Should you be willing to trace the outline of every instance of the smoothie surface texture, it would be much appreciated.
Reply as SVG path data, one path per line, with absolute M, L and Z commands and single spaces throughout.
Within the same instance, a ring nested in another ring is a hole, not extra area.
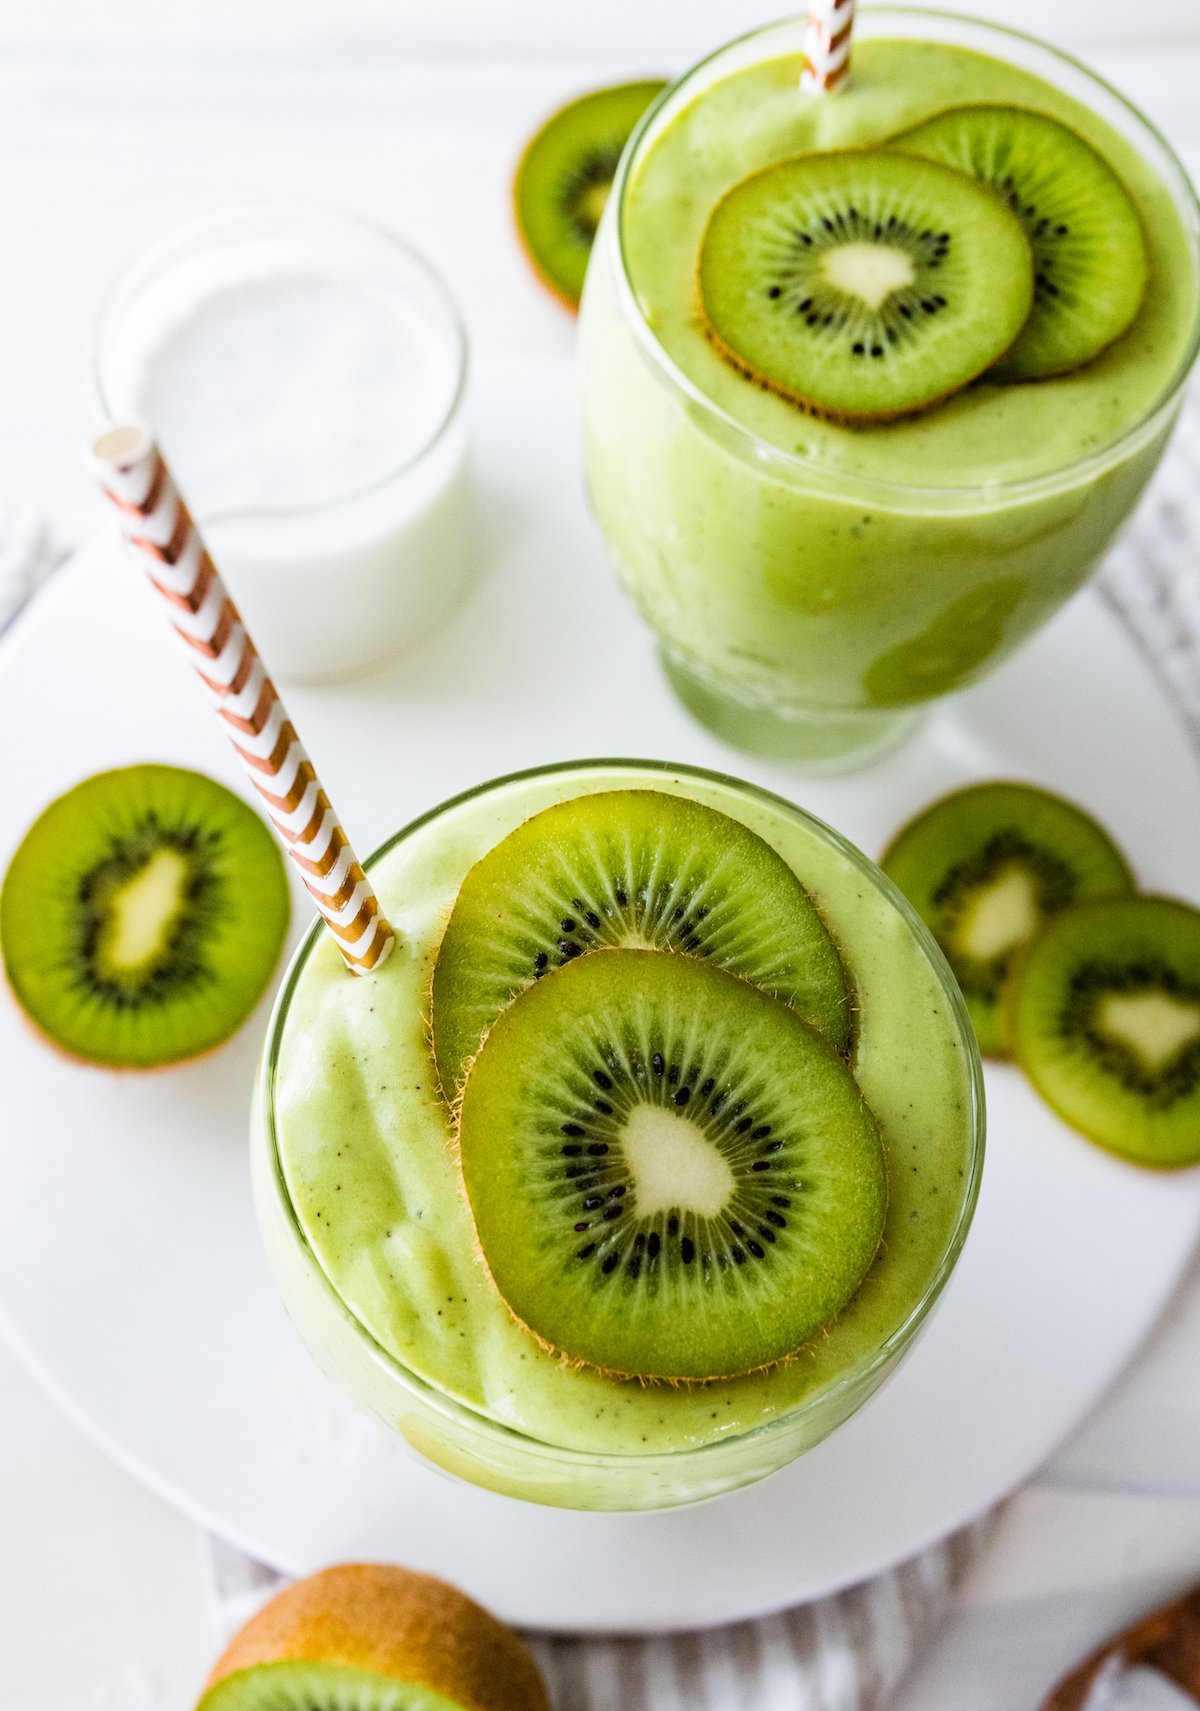
M 901 913 L 846 853 L 772 801 L 713 780 L 601 766 L 514 780 L 484 790 L 423 822 L 371 865 L 372 876 L 401 940 L 381 970 L 365 979 L 349 978 L 329 934 L 319 935 L 291 992 L 275 1068 L 275 1127 L 281 1170 L 302 1236 L 344 1306 L 382 1350 L 433 1386 L 542 1442 L 591 1452 L 642 1453 L 701 1445 L 774 1419 L 870 1355 L 909 1318 L 942 1263 L 960 1216 L 971 1155 L 971 1062 L 935 970 Z M 638 1383 L 563 1364 L 514 1322 L 482 1269 L 455 1159 L 449 1117 L 439 1095 L 426 1031 L 433 955 L 457 890 L 469 867 L 522 821 L 550 804 L 589 791 L 626 787 L 675 791 L 739 818 L 778 850 L 813 893 L 852 973 L 859 1010 L 855 1074 L 880 1124 L 887 1151 L 890 1201 L 881 1254 L 843 1315 L 788 1363 L 744 1377 L 684 1387 Z
M 763 60 L 707 86 L 648 142 L 634 165 L 624 205 L 622 236 L 627 272 L 644 320 L 669 358 L 700 391 L 736 422 L 784 452 L 805 458 L 818 470 L 923 488 L 985 488 L 1051 474 L 1103 450 L 1146 417 L 1169 390 L 1188 351 L 1196 314 L 1196 263 L 1172 196 L 1150 163 L 1098 115 L 1030 72 L 972 50 L 938 42 L 875 38 L 855 45 L 850 79 L 833 98 L 805 96 L 799 92 L 800 59 L 790 55 Z M 875 145 L 949 107 L 976 103 L 1026 106 L 1054 116 L 1089 141 L 1116 171 L 1134 200 L 1148 241 L 1149 281 L 1142 307 L 1129 331 L 1091 363 L 1065 376 L 1004 386 L 983 380 L 925 413 L 882 425 L 849 427 L 818 420 L 739 375 L 711 346 L 700 323 L 695 280 L 698 254 L 709 214 L 722 196 L 747 174 L 793 154 Z

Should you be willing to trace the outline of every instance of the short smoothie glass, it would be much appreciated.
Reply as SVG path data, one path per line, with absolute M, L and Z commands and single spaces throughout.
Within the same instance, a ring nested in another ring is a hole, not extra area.
M 971 1223 L 983 1159 L 983 1084 L 973 1033 L 954 979 L 923 924 L 878 869 L 840 836 L 779 797 L 716 774 L 646 762 L 600 761 L 540 769 L 489 783 L 434 810 L 397 834 L 366 864 L 400 940 L 386 963 L 366 980 L 348 977 L 328 934 L 316 926 L 297 952 L 272 1016 L 253 1118 L 252 1152 L 256 1205 L 270 1261 L 293 1321 L 319 1364 L 362 1406 L 434 1464 L 475 1484 L 532 1501 L 579 1509 L 657 1509 L 719 1495 L 774 1472 L 824 1437 L 874 1393 L 908 1348 L 948 1279 Z M 564 1364 L 511 1318 L 480 1265 L 429 1048 L 427 1018 L 432 961 L 453 899 L 468 869 L 511 830 L 542 809 L 585 793 L 626 788 L 671 792 L 711 806 L 751 827 L 781 855 L 813 894 L 852 974 L 858 1019 L 853 1071 L 880 1125 L 888 1157 L 889 1215 L 880 1255 L 843 1313 L 789 1362 L 739 1378 L 689 1385 L 643 1383 Z
M 657 638 L 675 691 L 698 718 L 735 745 L 825 766 L 867 760 L 904 738 L 928 701 L 976 680 L 1031 635 L 1086 581 L 1153 473 L 1174 421 L 1199 342 L 1196 195 L 1168 145 L 1125 100 L 1074 61 L 1017 32 L 905 6 L 859 9 L 850 80 L 832 96 L 800 92 L 802 18 L 770 26 L 723 48 L 672 86 L 645 118 L 626 151 L 589 267 L 580 323 L 586 475 L 594 509 L 622 582 Z M 1003 385 L 980 382 L 927 412 L 882 425 L 847 427 L 815 419 L 743 377 L 718 355 L 702 331 L 694 297 L 697 254 L 708 214 L 725 190 L 752 171 L 790 154 L 874 144 L 948 107 L 976 103 L 1034 107 L 1067 123 L 1104 155 L 1128 188 L 1144 225 L 1151 274 L 1145 299 L 1129 331 L 1087 366 L 1053 379 Z

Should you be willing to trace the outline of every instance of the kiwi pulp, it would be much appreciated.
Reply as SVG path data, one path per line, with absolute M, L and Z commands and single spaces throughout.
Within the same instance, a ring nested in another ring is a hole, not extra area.
M 1090 144 L 1056 119 L 1028 108 L 979 105 L 949 109 L 895 138 L 889 145 L 956 168 L 993 187 L 1024 225 L 1035 257 L 1035 302 L 1026 327 L 993 372 L 996 380 L 1032 380 L 1070 371 L 1092 360 L 1128 328 L 1142 303 L 1148 275 L 1146 246 L 1137 210 L 1116 173 Z
M 254 1616 L 233 1639 L 211 1673 L 196 1711 L 550 1711 L 548 1696 L 532 1658 L 518 1637 L 456 1589 L 430 1577 L 383 1565 L 351 1564 L 333 1567 L 289 1586 Z
M 982 1053 L 1002 1057 L 1007 1051 L 1000 1013 L 1001 993 L 1016 958 L 1055 913 L 1085 899 L 1125 895 L 1134 889 L 1129 867 L 1105 831 L 1080 809 L 1052 793 L 1018 783 L 990 783 L 964 789 L 938 800 L 899 832 L 879 864 L 919 912 L 938 940 L 963 992 Z
M 673 951 L 719 963 L 794 1007 L 841 1051 L 850 1043 L 851 1003 L 841 959 L 814 902 L 786 862 L 758 835 L 722 812 L 669 792 L 626 790 L 583 795 L 544 810 L 511 832 L 469 871 L 459 891 L 434 964 L 431 997 L 433 1046 L 443 1093 L 452 1101 L 488 1027 L 519 992 L 545 974 L 601 946 L 631 946 Z
M 659 79 L 600 89 L 575 99 L 548 119 L 528 144 L 518 166 L 514 186 L 514 200 L 518 232 L 537 275 L 572 310 L 578 306 L 591 249 L 626 141 L 647 107 L 666 85 Z
M 464 1185 L 482 1253 L 496 1289 L 520 1323 L 567 1359 L 618 1375 L 684 1381 L 739 1375 L 786 1359 L 833 1319 L 859 1287 L 882 1240 L 887 1198 L 886 1168 L 879 1130 L 849 1069 L 828 1043 L 791 1010 L 744 980 L 695 958 L 648 950 L 608 949 L 570 962 L 525 991 L 500 1015 L 470 1068 L 461 1101 L 459 1143 Z
M 699 256 L 698 285 L 702 319 L 716 349 L 754 381 L 819 414 L 845 421 L 885 420 L 918 411 L 954 393 L 998 361 L 1020 334 L 1033 304 L 1033 255 L 1019 219 L 988 189 L 950 167 L 882 149 L 815 153 L 783 160 L 749 176 L 726 193 L 709 218 Z
M 140 765 L 97 774 L 58 798 L 39 817 L 15 853 L 0 890 L 0 952 L 14 995 L 40 1031 L 69 1054 L 112 1067 L 153 1067 L 197 1055 L 220 1043 L 242 1023 L 259 1000 L 279 956 L 289 916 L 289 892 L 281 852 L 263 821 L 242 799 L 202 774 L 170 766 Z
M 1036 1089 L 1065 1120 L 1105 1148 L 1139 1164 L 1170 1169 L 1200 1162 L 1200 911 L 1168 898 L 1144 896 L 1083 903 L 1055 917 L 1019 964 L 1005 1000 L 1005 1023 L 1012 1050 Z

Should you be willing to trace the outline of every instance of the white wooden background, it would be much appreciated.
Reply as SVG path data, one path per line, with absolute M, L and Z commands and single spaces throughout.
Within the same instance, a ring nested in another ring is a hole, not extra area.
M 41 508 L 69 540 L 95 524 L 95 501 L 79 470 L 78 448 L 89 422 L 86 370 L 91 325 L 103 286 L 136 247 L 180 220 L 229 200 L 308 195 L 392 221 L 437 259 L 464 307 L 476 352 L 488 361 L 557 362 L 571 351 L 572 325 L 528 283 L 507 226 L 506 184 L 513 156 L 530 122 L 568 91 L 614 74 L 676 69 L 720 40 L 780 11 L 735 0 L 501 0 L 0 0 L 0 494 Z M 1200 1323 L 1194 1313 L 1176 1318 L 1074 1446 L 1010 1510 L 995 1545 L 898 1711 L 1031 1711 L 1055 1673 L 1109 1629 L 1200 1573 Z M 0 1348 L 0 1706 L 18 1711 L 184 1711 L 213 1648 L 196 1532 L 87 1445 Z M 1005 23 L 1044 32 L 1085 54 L 1157 118 L 1200 172 L 1200 0 L 1015 0 L 979 7 L 963 0 L 960 10 L 1002 11 Z
M 204 0 L 204 5 L 164 5 L 161 0 L 32 0 L 3 21 L 3 41 L 12 48 L 46 50 L 62 57 L 132 47 L 145 59 L 175 62 L 182 51 L 214 62 L 263 55 L 275 66 L 321 58 L 361 66 L 365 59 L 425 53 L 438 57 L 515 61 L 611 53 L 631 62 L 646 52 L 682 60 L 694 59 L 721 41 L 789 10 L 786 5 L 746 5 L 744 0 L 604 0 L 593 7 L 542 0 L 505 0 L 503 5 L 471 0 Z M 923 0 L 934 10 L 976 13 L 1072 47 L 1155 42 L 1174 47 L 1188 39 L 1200 45 L 1200 8 L 1191 0 L 1011 0 L 979 7 L 968 0 Z

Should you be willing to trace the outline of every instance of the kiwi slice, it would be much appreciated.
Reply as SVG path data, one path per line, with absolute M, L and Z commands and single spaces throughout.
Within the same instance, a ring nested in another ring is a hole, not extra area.
M 858 1288 L 882 1240 L 887 1194 L 884 1154 L 877 1126 L 845 1061 L 794 1012 L 744 980 L 692 957 L 645 950 L 607 950 L 576 960 L 527 990 L 499 1017 L 470 1069 L 461 1104 L 459 1140 L 463 1180 L 484 1259 L 501 1298 L 542 1343 L 571 1359 L 613 1374 L 691 1382 L 740 1374 L 786 1359 L 835 1317 Z
M 12 990 L 39 1030 L 70 1054 L 113 1067 L 151 1067 L 198 1055 L 229 1037 L 254 1008 L 278 959 L 289 917 L 289 894 L 282 858 L 274 838 L 257 814 L 241 799 L 202 774 L 170 766 L 138 765 L 92 776 L 52 803 L 29 830 L 10 863 L 0 894 L 0 951 Z
M 1122 1157 L 1150 1167 L 1171 1168 L 1200 1163 L 1200 911 L 1171 899 L 1141 896 L 1086 903 L 1057 915 L 1021 960 L 1005 1000 L 1005 1024 L 1013 1052 L 1036 1089 L 1056 1111 L 1088 1137 Z
M 950 167 L 883 150 L 817 153 L 783 160 L 744 179 L 727 193 L 710 216 L 700 250 L 698 284 L 703 319 L 716 348 L 751 379 L 818 414 L 848 421 L 892 418 L 918 411 L 952 394 L 994 364 L 1016 339 L 1033 306 L 1033 266 L 1031 249 L 1020 222 L 992 191 Z
M 1102 156 L 1071 129 L 1045 114 L 1019 107 L 981 105 L 953 108 L 902 134 L 890 145 L 966 172 L 994 188 L 1024 225 L 1035 259 L 1034 306 L 1025 329 L 995 369 L 995 378 L 1010 381 L 1038 379 L 1072 370 L 1092 360 L 1129 328 L 1141 305 L 1149 273 L 1146 248 L 1139 216 L 1126 188 Z
M 513 188 L 517 228 L 532 266 L 542 282 L 572 310 L 578 306 L 591 249 L 625 143 L 648 106 L 667 85 L 661 79 L 599 89 L 575 99 L 552 115 L 528 143 L 518 167 Z
M 212 1671 L 196 1711 L 551 1711 L 547 1693 L 531 1656 L 518 1637 L 455 1588 L 430 1577 L 383 1565 L 337 1565 L 292 1585 L 265 1606 L 237 1634 Z
M 810 895 L 781 856 L 739 821 L 697 802 L 667 792 L 624 790 L 582 796 L 544 810 L 511 832 L 466 874 L 437 953 L 431 995 L 433 1046 L 443 1092 L 452 1101 L 484 1034 L 517 993 L 551 970 L 599 947 L 632 946 L 678 952 L 719 963 L 794 1007 L 841 1051 L 849 1046 L 852 1008 L 841 958 Z
M 936 802 L 900 831 L 883 856 L 880 864 L 933 931 L 963 991 L 981 1050 L 987 1055 L 1007 1055 L 999 1010 L 1002 990 L 1015 958 L 1056 912 L 1087 899 L 1129 894 L 1135 887 L 1128 865 L 1106 832 L 1082 810 L 1050 792 L 1018 783 L 991 783 L 960 790 Z

